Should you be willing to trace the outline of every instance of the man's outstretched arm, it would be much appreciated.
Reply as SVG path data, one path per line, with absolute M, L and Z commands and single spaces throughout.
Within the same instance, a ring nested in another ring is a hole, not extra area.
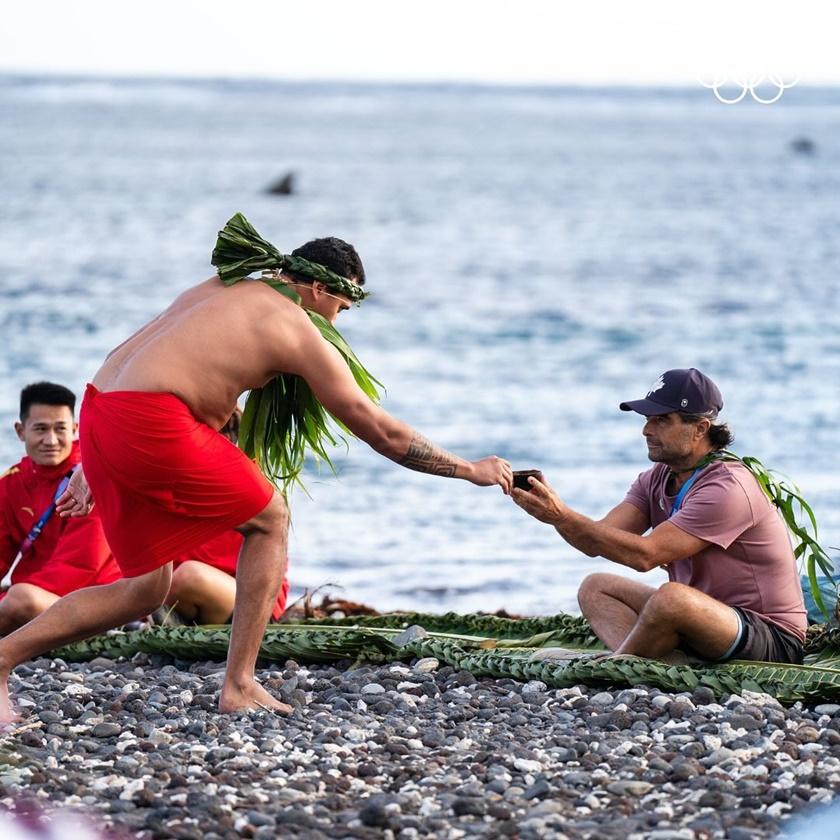
M 361 391 L 340 354 L 319 335 L 313 326 L 311 334 L 305 334 L 297 358 L 296 370 L 289 371 L 303 376 L 325 408 L 345 423 L 352 433 L 364 441 L 380 454 L 409 469 L 434 475 L 464 479 L 481 486 L 499 485 L 508 495 L 512 488 L 512 471 L 508 462 L 496 456 L 470 462 L 436 445 L 405 423 L 392 416 L 375 404 Z
M 518 489 L 513 492 L 513 500 L 528 513 L 541 521 L 553 525 L 566 542 L 589 556 L 601 556 L 642 573 L 692 555 L 708 547 L 709 543 L 683 531 L 669 522 L 663 522 L 647 535 L 640 535 L 648 527 L 640 510 L 634 516 L 629 503 L 622 503 L 601 521 L 595 521 L 569 508 L 548 484 L 533 479 L 530 493 Z
M 406 468 L 441 476 L 454 477 L 456 473 L 458 459 L 440 448 L 417 432 L 414 432 L 410 440 L 406 454 L 397 462 Z

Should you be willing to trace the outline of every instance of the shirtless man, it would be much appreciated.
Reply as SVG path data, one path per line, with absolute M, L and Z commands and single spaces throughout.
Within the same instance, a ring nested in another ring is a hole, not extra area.
M 236 600 L 226 672 L 219 703 L 221 713 L 260 707 L 283 712 L 291 711 L 255 681 L 254 668 L 262 636 L 287 565 L 288 511 L 284 500 L 238 448 L 218 434 L 244 391 L 261 387 L 281 372 L 303 376 L 323 405 L 374 450 L 406 468 L 441 476 L 465 479 L 478 486 L 499 485 L 507 495 L 513 487 L 511 466 L 496 455 L 471 462 L 443 450 L 373 403 L 359 388 L 341 356 L 320 334 L 302 308 L 314 310 L 332 323 L 353 301 L 322 283 L 291 275 L 293 289 L 300 295 L 302 307 L 262 282 L 250 279 L 226 287 L 216 276 L 186 291 L 166 310 L 111 353 L 87 389 L 81 415 L 82 472 L 78 470 L 58 508 L 62 516 L 84 514 L 96 501 L 111 548 L 126 577 L 112 584 L 79 590 L 66 596 L 21 629 L 0 640 L 0 717 L 11 717 L 6 679 L 12 668 L 38 654 L 126 623 L 160 608 L 169 590 L 173 558 L 236 525 L 245 538 L 238 564 Z M 353 247 L 331 237 L 308 243 L 292 253 L 321 265 L 361 286 L 365 270 Z

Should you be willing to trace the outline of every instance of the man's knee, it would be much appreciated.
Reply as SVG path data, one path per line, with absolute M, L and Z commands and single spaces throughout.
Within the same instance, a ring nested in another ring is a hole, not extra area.
M 257 515 L 237 529 L 245 535 L 252 533 L 269 533 L 286 532 L 289 522 L 289 511 L 285 499 L 279 492 L 275 491 L 272 497 L 264 509 Z
M 687 602 L 693 591 L 690 587 L 680 583 L 669 581 L 660 586 L 649 599 L 644 608 L 642 614 L 646 619 L 663 621 L 677 619 L 683 615 L 688 605 Z
M 593 573 L 586 576 L 581 583 L 577 593 L 577 598 L 580 609 L 586 616 L 593 597 L 599 590 L 598 580 L 600 573 Z
M 37 586 L 26 584 L 18 584 L 10 587 L 6 596 L 0 603 L 0 607 L 8 619 L 20 625 L 24 624 L 37 616 L 45 610 L 55 598 L 50 598 L 48 593 Z
M 176 596 L 182 595 L 189 592 L 190 593 L 202 588 L 206 583 L 206 575 L 204 570 L 207 565 L 196 561 L 186 561 L 173 572 L 171 583 L 168 592 L 169 600 Z
M 609 591 L 609 586 L 610 582 L 615 576 L 608 573 L 591 573 L 585 577 L 580 586 L 577 595 L 578 603 L 582 612 L 586 615 L 591 609 L 593 605 L 593 601 L 600 595 Z
M 136 603 L 138 616 L 150 614 L 163 605 L 170 587 L 172 576 L 172 567 L 170 563 L 162 567 L 146 574 L 137 577 L 127 578 L 117 582 L 123 590 L 123 597 L 130 603 Z

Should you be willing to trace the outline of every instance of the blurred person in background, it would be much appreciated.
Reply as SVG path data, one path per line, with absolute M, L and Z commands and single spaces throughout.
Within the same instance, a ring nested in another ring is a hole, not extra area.
M 62 596 L 84 587 L 113 582 L 122 575 L 106 542 L 99 516 L 95 508 L 86 516 L 68 519 L 55 515 L 55 502 L 64 490 L 71 474 L 81 460 L 78 441 L 74 440 L 77 426 L 74 416 L 75 395 L 64 386 L 48 382 L 39 382 L 25 387 L 21 392 L 19 422 L 15 422 L 15 430 L 24 447 L 25 457 L 0 476 L 0 575 L 4 582 L 0 594 L 0 635 L 7 635 L 44 611 Z

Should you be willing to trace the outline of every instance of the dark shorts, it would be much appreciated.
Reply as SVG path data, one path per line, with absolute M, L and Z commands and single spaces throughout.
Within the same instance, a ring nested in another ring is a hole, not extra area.
M 718 663 L 723 663 L 735 660 L 745 660 L 791 664 L 803 664 L 803 646 L 799 639 L 783 630 L 776 625 L 747 610 L 735 606 L 731 607 L 738 615 L 741 627 L 740 634 L 731 647 L 720 659 L 712 660 L 696 651 L 684 641 L 678 648 L 690 656 Z
M 799 639 L 783 630 L 777 625 L 764 619 L 752 612 L 736 607 L 732 607 L 742 619 L 742 633 L 732 652 L 724 661 L 737 660 L 746 660 L 798 664 L 803 663 L 803 646 Z

